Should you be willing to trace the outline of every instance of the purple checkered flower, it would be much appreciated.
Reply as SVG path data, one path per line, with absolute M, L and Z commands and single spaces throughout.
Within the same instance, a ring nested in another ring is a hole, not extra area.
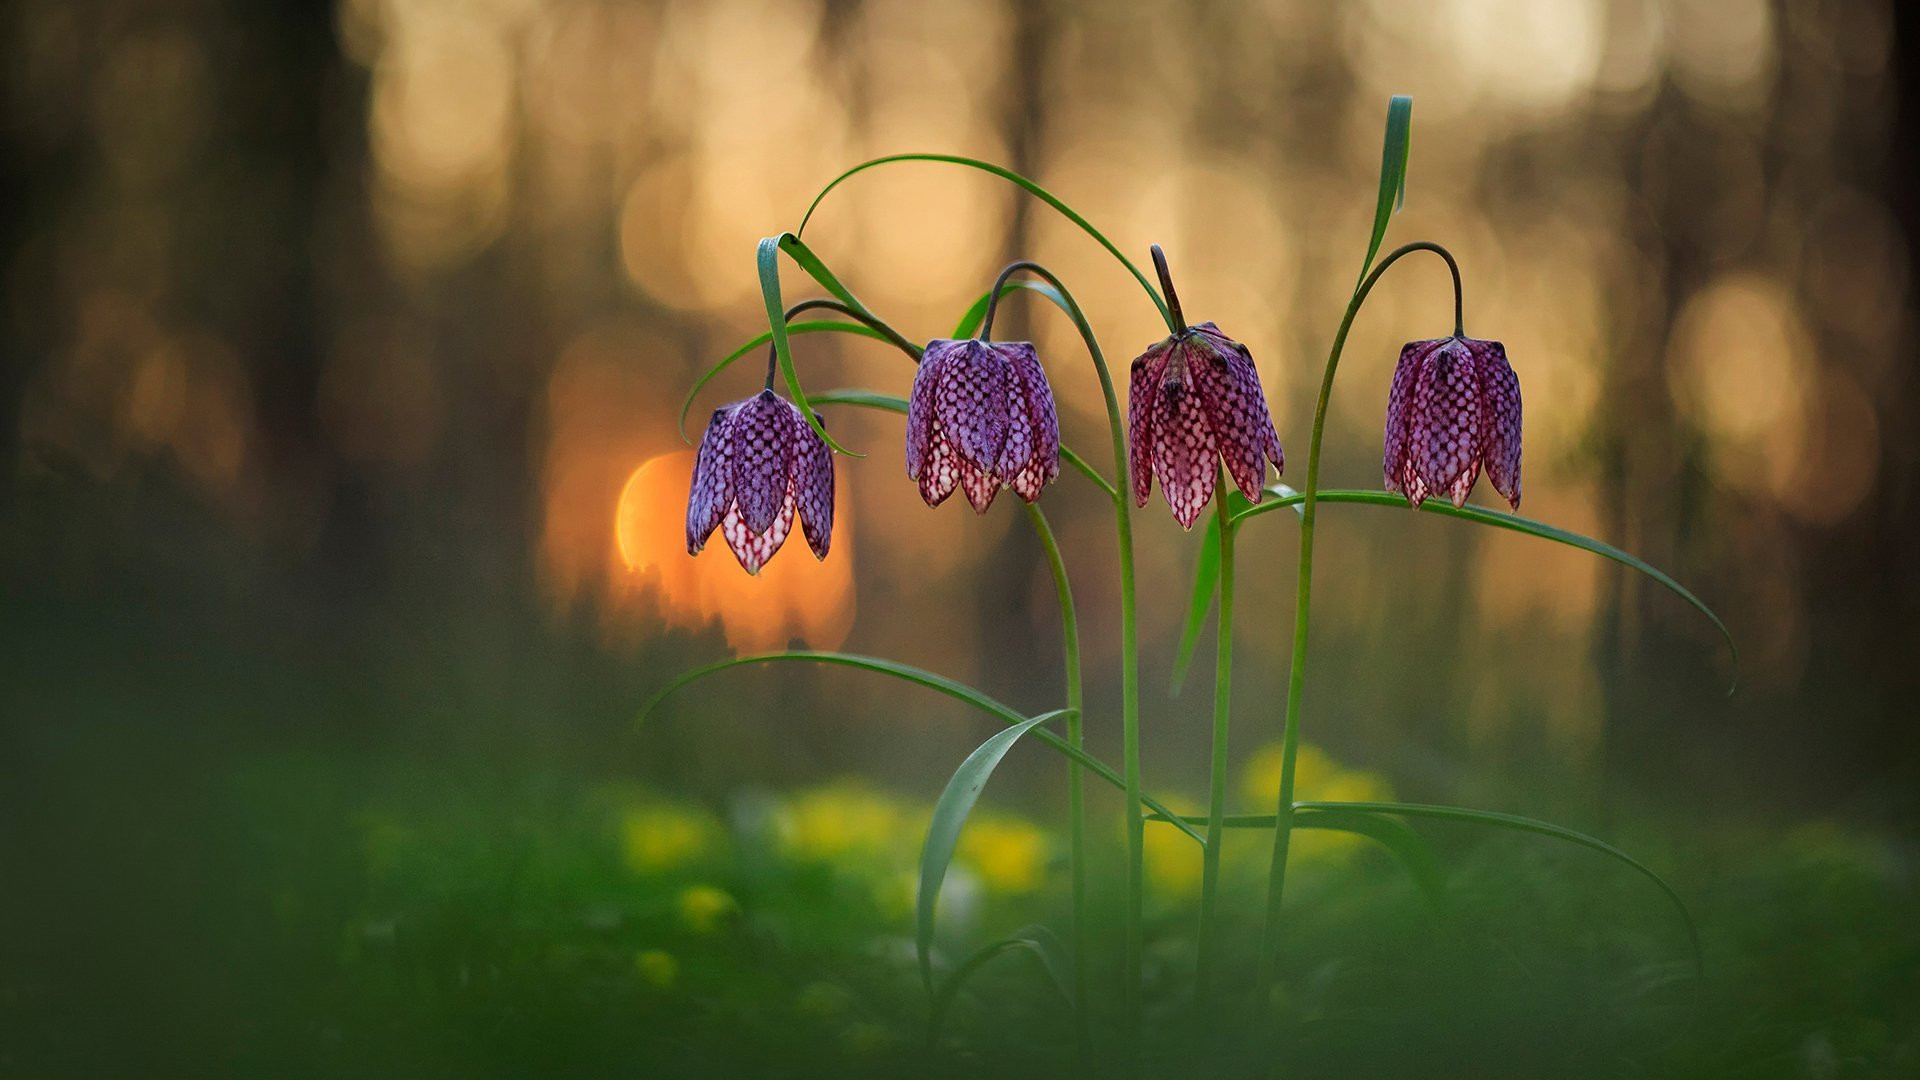
M 1032 344 L 966 340 L 935 340 L 926 347 L 911 389 L 907 422 L 906 467 L 928 506 L 938 506 L 959 486 L 977 512 L 985 514 L 1003 483 L 1031 504 L 1059 473 L 1060 443 L 1057 416 L 1051 391 Z
M 1129 471 L 1136 505 L 1145 506 L 1155 476 L 1176 519 L 1189 530 L 1214 494 L 1217 460 L 1223 460 L 1238 487 L 1252 502 L 1260 502 L 1268 460 L 1278 474 L 1284 468 L 1284 456 L 1266 404 L 1257 371 L 1246 347 L 1222 334 L 1212 322 L 1204 322 L 1159 342 L 1132 363 L 1129 400 Z
M 1444 493 L 1457 508 L 1464 504 L 1484 463 L 1490 483 L 1517 509 L 1521 496 L 1521 398 L 1519 385 L 1501 343 L 1457 336 L 1410 343 L 1403 348 L 1392 380 L 1387 413 L 1383 468 L 1387 490 L 1404 494 L 1416 508 L 1431 494 Z
M 716 409 L 697 452 L 687 514 L 687 545 L 689 554 L 698 554 L 717 525 L 743 568 L 753 575 L 777 552 L 790 532 L 797 513 L 810 549 L 822 560 L 829 551 L 834 511 L 834 472 L 831 451 L 796 406 L 767 389 L 752 397 Z

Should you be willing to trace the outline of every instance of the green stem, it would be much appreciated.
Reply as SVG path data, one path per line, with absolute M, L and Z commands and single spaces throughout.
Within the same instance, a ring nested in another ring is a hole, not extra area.
M 1084 777 L 1082 766 L 1070 759 L 1068 774 L 1073 965 L 1076 1042 L 1083 1071 L 1091 1071 L 1091 1038 L 1087 1002 L 1088 921 L 1086 908 L 1087 882 L 1085 842 Z M 1062 553 L 1047 518 L 1036 504 L 1023 504 L 1030 522 L 1045 551 L 1054 582 L 1061 616 L 1067 704 L 1067 744 L 1075 750 L 1083 749 L 1082 715 L 1083 691 L 1078 624 L 1075 605 Z
M 1137 1066 L 1141 1010 L 1141 978 L 1143 945 L 1144 825 L 1139 735 L 1138 644 L 1134 555 L 1130 504 L 1124 481 L 1118 483 L 1112 501 L 1115 509 L 1121 609 L 1123 778 L 1127 810 L 1127 892 L 1125 912 L 1122 1033 L 1127 1044 L 1125 1058 L 1130 1072 Z M 1049 282 L 1066 302 L 1067 311 L 1083 339 L 1099 378 L 1108 417 L 1117 477 L 1125 478 L 1128 467 L 1125 425 L 1111 373 L 1093 331 L 1077 301 L 1053 273 L 1037 263 L 1023 262 L 1016 264 Z
M 1234 589 L 1234 543 L 1236 530 L 1228 507 L 1226 475 L 1223 470 L 1217 480 L 1217 509 L 1219 532 L 1219 596 L 1207 840 L 1204 850 L 1196 981 L 1196 1002 L 1204 1016 L 1210 1008 L 1216 927 L 1220 854 L 1225 808 L 1226 773 L 1228 760 Z
M 1302 492 L 1298 571 L 1293 646 L 1282 734 L 1282 766 L 1262 940 L 1257 962 L 1256 1004 L 1264 1013 L 1271 996 L 1280 932 L 1280 915 L 1293 825 L 1295 776 L 1299 737 L 1299 714 L 1305 679 L 1310 613 L 1313 556 L 1323 435 L 1333 382 L 1346 339 L 1363 302 L 1385 271 L 1401 258 L 1416 251 L 1431 251 L 1440 255 L 1454 271 L 1457 325 L 1461 309 L 1458 269 L 1451 255 L 1437 244 L 1416 241 L 1395 249 L 1363 276 L 1346 309 L 1328 357 L 1311 427 L 1306 480 Z

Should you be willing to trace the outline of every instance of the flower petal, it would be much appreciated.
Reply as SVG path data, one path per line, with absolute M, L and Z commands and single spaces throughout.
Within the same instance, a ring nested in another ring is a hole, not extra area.
M 1200 392 L 1191 385 L 1171 380 L 1162 387 L 1160 403 L 1153 421 L 1153 472 L 1161 484 L 1163 495 L 1182 527 L 1190 529 L 1214 493 L 1217 447 Z
M 1451 339 L 1429 354 L 1416 381 L 1410 442 L 1414 461 L 1427 489 L 1446 493 L 1455 506 L 1463 505 L 1479 474 L 1479 394 L 1472 355 L 1459 339 Z
M 1411 494 L 1404 478 L 1411 463 L 1410 432 L 1412 418 L 1410 410 L 1419 373 L 1430 353 L 1450 339 L 1443 338 L 1408 343 L 1403 348 L 1395 368 L 1390 388 L 1384 437 L 1383 471 L 1386 490 Z
M 935 419 L 934 397 L 941 371 L 952 356 L 966 344 L 962 341 L 937 340 L 930 343 L 923 352 L 910 392 L 906 425 L 906 465 L 909 478 L 920 480 L 930 451 Z
M 953 492 L 958 480 L 958 460 L 946 436 L 936 423 L 930 437 L 929 449 L 924 468 L 918 480 L 918 486 L 923 499 L 929 507 L 937 507 Z
M 1195 385 L 1203 396 L 1221 457 L 1243 494 L 1258 503 L 1264 483 L 1266 462 L 1271 459 L 1277 468 L 1284 463 L 1255 365 L 1244 346 L 1212 330 L 1209 322 L 1193 338 L 1191 351 Z
M 740 564 L 750 575 L 755 574 L 781 547 L 791 527 L 795 513 L 795 501 L 790 496 L 782 501 L 773 520 L 764 532 L 754 533 L 737 507 L 728 509 L 722 523 L 722 532 Z
M 1020 472 L 1025 473 L 1028 463 L 1038 465 L 1042 486 L 1059 476 L 1060 439 L 1056 404 L 1047 378 L 1032 344 L 1021 342 L 998 346 L 1008 361 L 1010 371 L 1015 377 L 1014 408 L 1017 413 L 1023 411 L 1032 433 L 1032 455 L 1022 466 Z M 1003 467 L 1000 471 L 1002 478 L 1010 483 L 1015 475 Z
M 793 406 L 768 389 L 741 403 L 729 428 L 728 478 L 746 526 L 754 533 L 766 533 L 779 513 L 791 486 Z
M 718 526 L 731 499 L 731 494 L 727 479 L 728 430 L 734 406 L 723 406 L 714 412 L 697 451 L 688 504 L 686 523 L 687 550 L 690 555 L 699 554 L 714 528 Z
M 1174 339 L 1169 337 L 1151 347 L 1131 364 L 1128 409 L 1129 474 L 1136 505 L 1145 506 L 1151 489 L 1154 460 L 1154 422 L 1158 412 L 1160 394 Z
M 1006 362 L 983 342 L 969 341 L 942 366 L 934 389 L 935 416 L 959 457 L 979 469 L 991 472 L 998 463 L 1006 437 L 1008 422 L 1008 375 Z
M 1469 340 L 1468 345 L 1476 359 L 1481 431 L 1480 452 L 1490 482 L 1517 511 L 1521 495 L 1521 399 L 1519 383 L 1500 342 Z
M 982 515 L 989 509 L 1000 487 L 1000 480 L 995 474 L 977 468 L 964 458 L 958 458 L 959 484 L 976 512 Z
M 834 517 L 835 476 L 831 450 L 806 422 L 796 407 L 793 411 L 794 464 L 793 493 L 806 541 L 817 558 L 824 559 L 829 550 Z

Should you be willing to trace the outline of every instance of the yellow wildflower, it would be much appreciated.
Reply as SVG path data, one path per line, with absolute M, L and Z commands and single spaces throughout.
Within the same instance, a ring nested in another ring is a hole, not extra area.
M 989 891 L 1005 893 L 1027 893 L 1039 887 L 1045 873 L 1049 844 L 1047 834 L 1032 824 L 1019 818 L 986 816 L 970 820 L 960 834 L 957 856 L 972 868 Z
M 635 968 L 642 981 L 652 988 L 663 990 L 671 988 L 677 980 L 680 964 L 670 952 L 658 949 L 647 949 L 637 953 L 635 957 Z
M 724 890 L 708 885 L 695 885 L 682 890 L 676 903 L 683 925 L 696 934 L 711 934 L 739 913 L 740 909 L 737 901 Z
M 657 803 L 632 808 L 626 812 L 621 823 L 622 850 L 627 868 L 638 874 L 659 873 L 688 865 L 710 854 L 717 848 L 725 832 L 721 824 L 712 814 L 684 805 Z

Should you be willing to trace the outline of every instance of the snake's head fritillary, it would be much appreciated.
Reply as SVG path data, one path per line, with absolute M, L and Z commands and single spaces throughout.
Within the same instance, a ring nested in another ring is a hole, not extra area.
M 986 512 L 1003 484 L 1030 503 L 1038 499 L 1044 487 L 1058 476 L 1060 443 L 1057 416 L 1051 390 L 1032 344 L 973 340 L 935 340 L 926 347 L 911 390 L 907 422 L 906 466 L 928 506 L 939 506 L 958 486 L 978 513 Z
M 1483 465 L 1493 486 L 1517 510 L 1521 495 L 1521 397 L 1518 383 L 1501 343 L 1457 336 L 1409 343 L 1402 350 L 1390 387 L 1383 462 L 1386 489 L 1404 494 L 1415 508 L 1433 493 L 1444 493 L 1457 508 L 1465 503 Z
M 798 516 L 808 544 L 818 559 L 829 551 L 834 511 L 834 468 L 830 450 L 796 406 L 767 389 L 752 397 L 716 409 L 697 452 L 687 514 L 688 554 L 698 554 L 717 526 L 743 568 L 753 575 L 779 550 Z
M 1132 363 L 1129 408 L 1129 471 L 1136 505 L 1145 506 L 1156 476 L 1171 510 L 1182 526 L 1190 529 L 1214 494 L 1217 459 L 1223 462 L 1244 496 L 1257 503 L 1261 500 L 1267 462 L 1279 473 L 1284 467 L 1284 455 L 1265 402 L 1259 376 L 1247 348 L 1222 333 L 1209 321 L 1158 342 Z

